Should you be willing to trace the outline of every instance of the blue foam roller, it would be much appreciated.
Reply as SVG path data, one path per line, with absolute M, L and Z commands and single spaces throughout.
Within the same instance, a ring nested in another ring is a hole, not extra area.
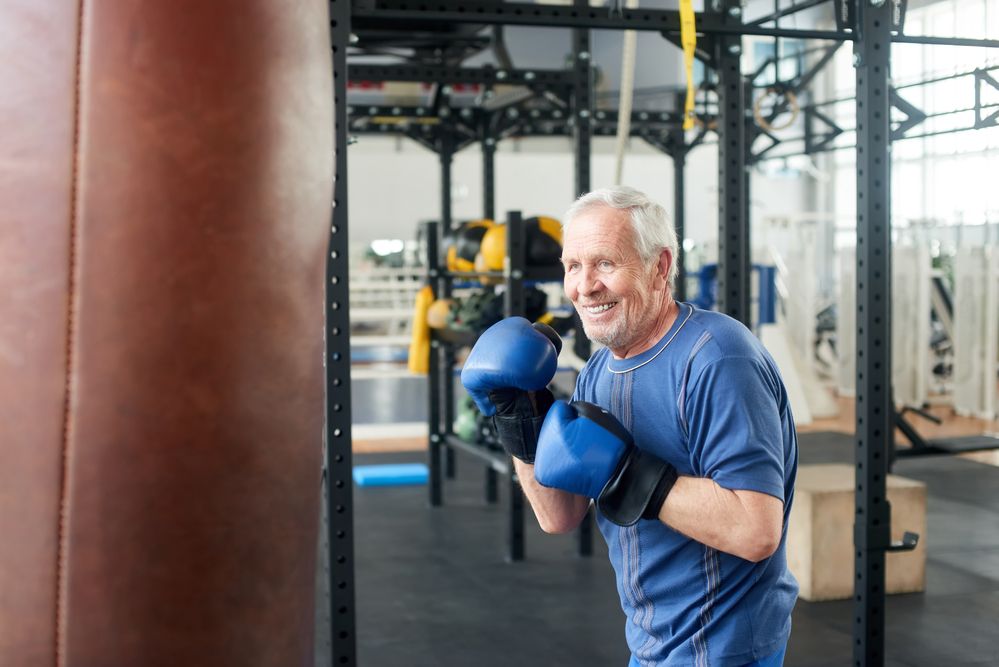
M 398 349 L 383 347 L 378 347 L 364 348 L 357 347 L 351 348 L 350 357 L 352 362 L 357 363 L 390 362 L 406 362 L 408 359 L 408 349 Z
M 428 469 L 425 464 L 417 463 L 410 464 L 387 464 L 354 466 L 353 471 L 353 480 L 359 486 L 381 486 L 415 484 L 426 484 L 428 477 Z

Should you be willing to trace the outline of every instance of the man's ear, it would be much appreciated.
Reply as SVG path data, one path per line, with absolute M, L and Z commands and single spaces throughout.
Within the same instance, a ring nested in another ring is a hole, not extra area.
M 668 278 L 674 259 L 669 248 L 664 248 L 660 253 L 658 260 L 656 273 L 657 279 L 662 281 L 662 285 L 668 287 L 669 285 Z

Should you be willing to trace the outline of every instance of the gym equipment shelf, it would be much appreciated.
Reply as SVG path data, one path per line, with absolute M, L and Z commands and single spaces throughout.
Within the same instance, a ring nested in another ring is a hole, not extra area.
M 556 264 L 549 267 L 527 267 L 522 270 L 522 274 L 515 277 L 526 282 L 561 282 L 563 278 L 563 271 L 561 265 Z M 505 279 L 509 276 L 503 271 L 474 272 L 452 271 L 437 269 L 435 276 L 458 278 L 475 281 L 483 277 Z
M 455 407 L 454 382 L 455 348 L 473 345 L 479 332 L 450 329 L 438 329 L 431 332 L 429 375 L 429 502 L 434 507 L 443 505 L 443 479 L 455 477 L 453 452 L 463 452 L 486 462 L 485 498 L 488 503 L 498 502 L 498 474 L 508 477 L 508 534 L 506 558 L 511 561 L 522 561 L 525 556 L 524 527 L 525 516 L 523 495 L 512 463 L 505 453 L 490 448 L 483 442 L 468 442 L 454 434 Z M 504 317 L 521 316 L 525 313 L 525 284 L 532 281 L 562 281 L 562 266 L 530 267 L 526 265 L 525 225 L 520 211 L 512 211 L 507 214 L 506 267 L 503 272 L 489 272 L 494 277 L 504 277 Z M 482 275 L 477 273 L 447 271 L 442 268 L 440 259 L 443 254 L 444 232 L 438 222 L 426 222 L 424 226 L 424 238 L 428 239 L 426 262 L 429 276 L 436 297 L 449 296 L 454 278 L 465 279 Z M 592 523 L 587 519 L 579 530 L 579 553 L 586 556 L 592 553 Z
M 431 331 L 431 335 L 432 345 L 434 341 L 441 343 L 453 345 L 461 347 L 473 345 L 478 337 L 477 333 L 469 330 L 447 329 L 437 329 Z
M 479 444 L 469 442 L 461 438 L 454 434 L 444 434 L 444 444 L 451 448 L 462 451 L 483 460 L 488 463 L 490 468 L 500 474 L 507 475 L 514 475 L 515 473 L 508 457 L 503 454 L 491 450 Z

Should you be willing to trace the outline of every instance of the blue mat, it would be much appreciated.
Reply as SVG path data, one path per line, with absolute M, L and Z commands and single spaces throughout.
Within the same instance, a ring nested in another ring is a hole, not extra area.
M 406 464 L 390 464 L 354 466 L 353 471 L 353 480 L 359 487 L 370 486 L 382 486 L 412 484 L 426 484 L 428 477 L 428 469 L 426 465 L 421 463 L 410 463 Z
M 351 361 L 355 363 L 394 362 L 397 363 L 408 361 L 408 349 L 404 348 L 380 347 L 352 347 L 350 353 Z

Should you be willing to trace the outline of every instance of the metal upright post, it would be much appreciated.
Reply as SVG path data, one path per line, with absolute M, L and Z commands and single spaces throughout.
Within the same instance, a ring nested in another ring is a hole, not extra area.
M 719 310 L 751 327 L 750 294 L 750 234 L 747 207 L 748 201 L 746 167 L 747 158 L 745 89 L 741 69 L 741 35 L 719 35 L 716 39 L 716 59 L 718 74 L 718 103 L 719 171 L 718 192 L 719 196 L 718 287 Z M 720 4 L 723 22 L 733 25 L 742 25 L 741 0 L 724 0 Z
M 455 139 L 447 129 L 442 129 L 439 142 L 439 155 L 441 171 L 441 235 L 448 235 L 452 229 L 451 186 L 452 167 Z M 443 366 L 441 378 L 442 382 L 441 429 L 444 434 L 452 431 L 455 414 L 454 399 L 454 382 L 453 371 L 455 360 L 454 347 L 449 344 L 441 343 L 439 352 Z M 445 474 L 449 479 L 455 477 L 455 451 L 449 447 L 445 449 Z M 448 298 L 452 295 L 450 281 L 445 280 L 440 283 L 441 288 L 437 295 L 438 298 Z M 439 244 L 439 249 L 444 246 Z
M 345 0 L 330 0 L 334 100 L 335 170 L 331 232 L 326 269 L 325 379 L 326 383 L 324 477 L 326 484 L 325 505 L 329 592 L 328 604 L 324 605 L 328 621 L 331 661 L 335 665 L 356 665 L 352 473 L 350 379 L 347 173 L 347 46 L 350 42 L 350 3 Z
M 591 190 L 592 96 L 592 75 L 591 41 L 588 29 L 576 28 L 572 30 L 573 50 L 573 110 L 575 161 L 575 198 Z M 589 556 L 592 552 L 592 513 L 588 513 L 577 534 L 579 555 Z M 590 354 L 590 344 L 584 333 L 577 314 L 573 350 L 579 358 L 588 359 Z M 573 0 L 576 7 L 587 7 L 587 0 Z
M 483 175 L 483 218 L 495 220 L 495 162 L 496 140 L 489 129 L 490 125 L 488 119 L 484 126 L 482 137 Z M 498 472 L 490 465 L 485 466 L 485 501 L 490 504 L 498 502 Z
M 487 133 L 482 140 L 483 170 L 483 216 L 488 219 L 495 220 L 495 165 L 496 139 L 492 135 Z
M 588 192 L 591 187 L 592 99 L 592 68 L 590 48 L 590 37 L 588 29 L 577 28 L 572 30 L 573 48 L 573 60 L 572 117 L 571 122 L 574 150 L 574 199 Z M 577 318 L 574 352 L 582 358 L 587 359 L 590 353 L 589 342 L 582 333 L 582 327 Z M 576 6 L 587 6 L 585 1 L 575 0 Z
M 429 502 L 431 506 L 441 506 L 442 499 L 441 453 L 445 431 L 441 427 L 442 379 L 443 374 L 441 348 L 439 340 L 431 340 L 428 367 L 428 432 Z M 428 276 L 436 294 L 440 294 L 440 289 L 447 284 L 448 278 L 443 273 L 440 261 L 441 234 L 439 222 L 426 222 L 424 228 L 424 237 L 426 241 Z
M 756 332 L 760 320 L 753 322 L 752 307 L 753 280 L 757 280 L 759 292 L 763 289 L 756 272 L 752 269 L 752 221 L 751 204 L 752 148 L 756 138 L 760 133 L 760 129 L 757 125 L 752 109 L 753 103 L 753 87 L 749 77 L 743 77 L 743 114 L 744 122 L 743 145 L 744 151 L 742 197 L 745 258 L 744 260 L 747 273 L 744 292 L 741 298 L 745 300 L 748 318 L 744 323 Z
M 573 71 L 574 75 L 573 90 L 573 129 L 575 160 L 575 198 L 589 191 L 591 187 L 590 173 L 592 129 L 592 68 L 589 29 L 575 28 L 573 32 Z M 579 0 L 575 4 L 580 5 Z
M 891 288 L 890 147 L 889 73 L 892 5 L 884 0 L 857 0 L 858 34 L 855 45 L 857 124 L 857 350 L 856 441 L 855 586 L 854 662 L 856 666 L 884 665 L 885 629 L 885 561 L 890 542 L 890 509 L 886 493 L 889 440 L 893 437 L 891 387 Z
M 688 150 L 685 141 L 685 135 L 683 129 L 676 129 L 670 132 L 670 155 L 673 162 L 674 180 L 674 224 L 678 242 L 677 255 L 674 259 L 677 267 L 676 280 L 673 291 L 674 298 L 679 301 L 686 301 L 686 275 L 683 243 L 685 235 L 685 170 L 686 158 Z
M 524 284 L 526 261 L 525 232 L 520 211 L 510 211 L 507 215 L 507 253 L 509 273 L 506 277 L 506 290 L 504 294 L 504 310 L 507 317 L 518 315 L 523 317 L 525 309 Z M 509 478 L 509 513 L 508 558 L 512 561 L 524 560 L 525 551 L 524 528 L 524 502 L 523 493 L 518 483 L 514 479 L 515 473 L 511 464 Z
M 446 235 L 452 230 L 451 183 L 451 169 L 454 151 L 454 138 L 448 130 L 442 128 L 438 143 L 441 181 L 440 199 L 441 209 L 441 233 Z

